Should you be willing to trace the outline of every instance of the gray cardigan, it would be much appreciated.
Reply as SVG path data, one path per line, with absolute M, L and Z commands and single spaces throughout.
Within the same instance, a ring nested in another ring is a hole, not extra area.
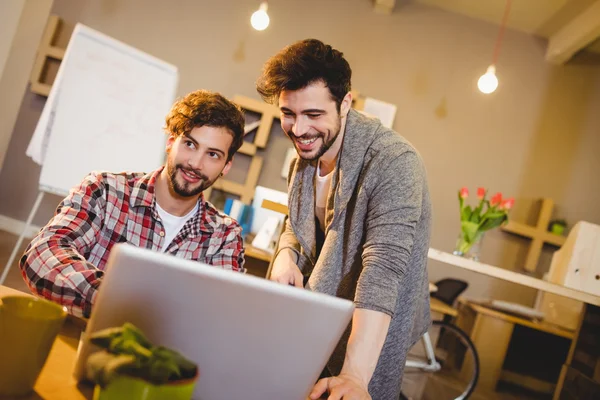
M 348 115 L 341 151 L 332 180 L 325 216 L 325 240 L 318 260 L 316 255 L 315 195 L 314 182 L 317 163 L 298 159 L 292 162 L 289 179 L 289 217 L 279 242 L 278 249 L 293 248 L 299 256 L 298 265 L 305 275 L 310 275 L 307 285 L 307 289 L 355 301 L 356 307 L 384 312 L 393 318 L 374 374 L 368 388 L 373 400 L 396 400 L 399 395 L 401 378 L 407 353 L 410 348 L 428 328 L 430 322 L 428 280 L 426 265 L 430 233 L 431 207 L 424 166 L 420 157 L 412 145 L 395 132 L 382 126 L 378 120 L 368 118 L 352 109 Z M 335 376 L 341 371 L 350 330 L 350 326 L 340 341 L 328 363 L 329 372 Z

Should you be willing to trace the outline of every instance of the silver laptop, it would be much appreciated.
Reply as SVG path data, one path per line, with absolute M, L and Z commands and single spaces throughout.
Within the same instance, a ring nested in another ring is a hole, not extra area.
M 91 317 L 81 343 L 75 368 L 75 377 L 81 381 L 85 375 L 85 364 L 88 356 L 95 349 L 88 343 L 87 334 L 108 327 L 120 326 L 127 321 L 137 326 L 157 345 L 172 347 L 198 364 L 200 373 L 193 398 L 204 400 L 272 400 L 305 400 L 350 321 L 354 307 L 352 302 L 238 273 L 120 243 L 113 248 Z

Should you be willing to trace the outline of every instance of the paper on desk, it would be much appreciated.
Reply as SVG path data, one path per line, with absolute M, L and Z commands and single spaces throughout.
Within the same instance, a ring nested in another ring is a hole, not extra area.
M 394 120 L 397 108 L 394 104 L 387 103 L 382 101 L 367 97 L 365 100 L 363 111 L 367 114 L 379 118 L 383 125 L 391 129 L 393 125 Z

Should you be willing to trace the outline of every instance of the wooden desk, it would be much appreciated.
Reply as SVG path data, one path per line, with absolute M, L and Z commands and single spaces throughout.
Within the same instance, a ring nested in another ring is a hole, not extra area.
M 262 261 L 269 262 L 271 261 L 272 254 L 268 252 L 261 249 L 255 247 L 248 243 L 245 243 L 244 246 L 245 252 L 245 256 L 260 260 Z
M 468 334 L 473 342 L 478 352 L 480 361 L 480 372 L 478 384 L 478 388 L 486 392 L 494 391 L 502 372 L 502 368 L 515 325 L 517 324 L 573 340 L 575 333 L 544 322 L 536 322 L 494 310 L 485 306 L 462 300 L 459 304 L 459 311 L 456 324 Z
M 78 385 L 72 375 L 81 329 L 72 319 L 67 319 L 63 327 L 52 348 L 46 363 L 38 379 L 34 388 L 34 393 L 29 396 L 20 398 L 20 400 L 38 400 L 45 399 L 52 400 L 56 399 L 65 400 L 77 400 L 92 399 L 93 389 L 92 385 L 82 384 Z M 28 294 L 0 285 L 0 298 L 10 295 L 23 295 L 27 296 Z
M 49 357 L 34 387 L 34 393 L 29 396 L 21 398 L 20 400 L 39 400 L 43 399 L 52 400 L 76 400 L 93 399 L 93 386 L 86 384 L 77 384 L 72 375 L 82 324 L 72 319 L 67 319 L 51 350 Z M 443 303 L 437 299 L 431 298 L 431 309 L 441 313 L 456 316 L 458 310 Z M 28 295 L 28 294 L 0 285 L 0 298 L 11 295 Z
M 81 320 L 68 318 L 65 323 L 53 346 L 34 388 L 34 392 L 30 396 L 21 397 L 17 400 L 91 400 L 93 397 L 93 386 L 87 383 L 77 384 L 72 375 L 75 363 L 78 343 L 81 333 Z M 0 285 L 0 299 L 5 296 L 18 295 L 30 296 L 31 295 Z

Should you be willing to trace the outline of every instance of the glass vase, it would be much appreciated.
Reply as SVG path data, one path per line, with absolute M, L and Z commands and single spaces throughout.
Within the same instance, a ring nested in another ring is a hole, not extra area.
M 472 242 L 468 241 L 466 235 L 461 231 L 458 236 L 455 248 L 452 254 L 476 261 L 480 261 L 480 255 L 484 232 L 478 232 Z

